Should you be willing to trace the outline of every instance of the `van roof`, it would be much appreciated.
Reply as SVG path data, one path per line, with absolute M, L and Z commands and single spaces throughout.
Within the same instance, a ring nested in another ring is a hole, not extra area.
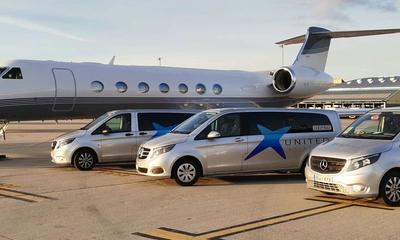
M 375 109 L 371 110 L 370 112 L 374 113 L 375 112 L 383 112 L 396 111 L 400 111 L 400 107 L 387 107 L 389 108 Z
M 137 112 L 142 113 L 195 113 L 193 114 L 200 112 L 200 110 L 186 109 L 121 109 L 117 110 L 113 110 L 108 112 L 110 114 L 129 113 Z
M 243 107 L 239 108 L 223 108 L 209 109 L 204 111 L 211 112 L 215 112 L 219 113 L 226 112 L 261 112 L 268 111 L 266 112 L 273 111 L 277 111 L 294 112 L 315 113 L 332 113 L 336 114 L 338 113 L 334 110 L 322 109 L 318 109 L 298 108 L 272 108 L 274 107 L 268 108 L 247 107 Z

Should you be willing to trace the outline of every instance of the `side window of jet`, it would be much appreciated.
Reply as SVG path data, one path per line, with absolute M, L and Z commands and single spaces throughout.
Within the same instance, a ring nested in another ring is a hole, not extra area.
M 2 78 L 5 79 L 23 79 L 21 69 L 19 68 L 11 68 L 9 71 L 4 74 Z
M 191 113 L 138 113 L 138 123 L 139 131 L 144 131 L 167 130 L 171 130 L 176 126 L 187 119 L 188 118 L 194 114 Z

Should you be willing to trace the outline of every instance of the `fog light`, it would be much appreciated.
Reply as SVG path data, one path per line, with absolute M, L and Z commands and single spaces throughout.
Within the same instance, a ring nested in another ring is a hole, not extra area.
M 152 169 L 152 174 L 160 174 L 164 172 L 162 168 L 156 168 Z
M 365 192 L 367 188 L 365 186 L 359 185 L 353 185 L 353 188 L 355 192 Z
M 57 162 L 66 162 L 67 161 L 64 157 L 60 156 L 57 156 L 56 159 Z

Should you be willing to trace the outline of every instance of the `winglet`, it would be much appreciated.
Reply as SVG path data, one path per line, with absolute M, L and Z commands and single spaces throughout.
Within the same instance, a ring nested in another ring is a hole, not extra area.
M 111 60 L 110 59 L 109 65 L 114 65 L 115 55 L 114 55 Z

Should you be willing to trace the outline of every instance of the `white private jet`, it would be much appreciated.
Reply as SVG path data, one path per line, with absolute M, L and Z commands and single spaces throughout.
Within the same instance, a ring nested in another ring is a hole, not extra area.
M 315 27 L 310 27 L 305 35 L 277 42 L 280 45 L 303 43 L 297 57 L 292 65 L 280 67 L 273 72 L 269 71 L 252 72 L 229 70 L 214 70 L 151 66 L 131 66 L 113 65 L 114 57 L 109 64 L 24 60 L 14 60 L 0 63 L 0 129 L 0 133 L 5 131 L 9 121 L 44 120 L 75 119 L 95 118 L 107 111 L 126 108 L 139 109 L 163 108 L 200 109 L 223 107 L 242 107 L 246 106 L 271 107 L 287 107 L 309 98 L 326 90 L 335 84 L 333 78 L 324 72 L 331 38 L 337 38 L 399 33 L 400 29 L 369 30 L 361 31 L 345 31 L 333 32 L 326 29 Z

